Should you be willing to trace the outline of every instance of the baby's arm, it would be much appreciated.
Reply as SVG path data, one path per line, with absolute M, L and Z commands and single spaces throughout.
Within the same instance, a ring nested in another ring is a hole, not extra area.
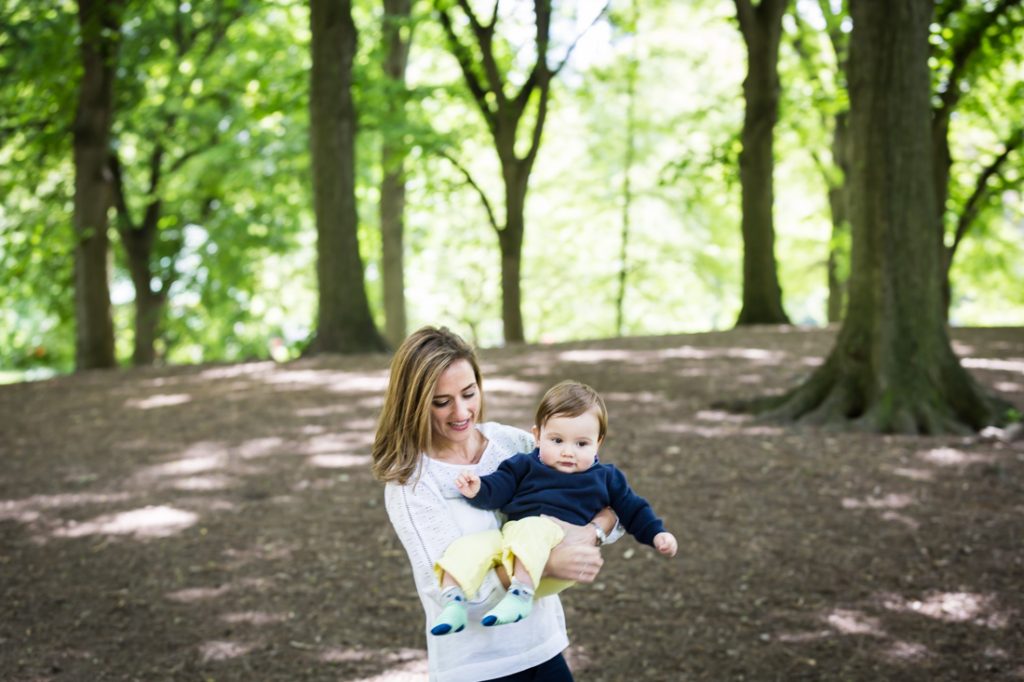
M 676 538 L 670 532 L 661 532 L 654 536 L 653 542 L 654 546 L 660 553 L 669 557 L 673 557 L 677 553 L 678 547 Z
M 477 496 L 481 487 L 480 477 L 471 472 L 463 472 L 455 479 L 455 484 L 460 493 L 465 497 L 471 499 Z

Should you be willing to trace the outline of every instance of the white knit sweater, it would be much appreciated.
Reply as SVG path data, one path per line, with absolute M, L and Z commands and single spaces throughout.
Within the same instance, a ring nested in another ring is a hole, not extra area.
M 469 469 L 480 475 L 492 473 L 503 460 L 515 454 L 532 450 L 535 442 L 530 434 L 515 428 L 491 422 L 478 425 L 478 429 L 489 441 L 478 464 L 463 466 L 444 463 L 422 455 L 419 468 L 406 484 L 388 483 L 385 488 L 386 508 L 391 522 L 409 557 L 416 585 L 425 613 L 425 629 L 431 682 L 477 682 L 507 675 L 535 666 L 554 657 L 568 646 L 563 610 L 557 595 L 538 599 L 530 616 L 521 622 L 497 627 L 483 627 L 479 623 L 483 615 L 503 597 L 504 591 L 495 573 L 491 571 L 477 594 L 468 605 L 469 623 L 464 631 L 440 637 L 429 634 L 428 629 L 441 611 L 440 590 L 433 566 L 447 546 L 462 535 L 500 527 L 495 512 L 476 509 L 468 504 L 454 486 L 454 480 L 460 472 Z

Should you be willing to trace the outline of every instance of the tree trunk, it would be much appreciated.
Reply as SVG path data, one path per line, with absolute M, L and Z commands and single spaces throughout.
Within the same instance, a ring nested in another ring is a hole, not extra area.
M 789 322 L 782 305 L 782 293 L 778 281 L 774 247 L 773 204 L 773 130 L 778 117 L 779 83 L 777 65 L 783 13 L 787 4 L 787 0 L 762 0 L 755 9 L 749 0 L 736 0 L 742 32 L 748 49 L 748 72 L 743 84 L 745 103 L 745 115 L 741 137 L 740 174 L 742 194 L 743 275 L 742 308 L 736 324 L 785 324 Z
M 833 135 L 832 152 L 833 162 L 840 172 L 839 181 L 831 182 L 828 192 L 832 224 L 832 235 L 830 241 L 828 260 L 828 289 L 827 318 L 830 323 L 839 322 L 842 318 L 846 292 L 846 278 L 839 273 L 841 269 L 848 271 L 848 267 L 842 269 L 839 263 L 848 261 L 849 255 L 845 248 L 850 230 L 848 205 L 849 201 L 849 181 L 850 165 L 849 161 L 847 112 L 841 112 L 835 116 Z
M 502 313 L 504 329 L 504 338 L 507 343 L 522 343 L 525 339 L 524 328 L 521 310 L 521 257 L 523 238 L 525 227 L 525 202 L 528 186 L 529 171 L 516 173 L 518 164 L 512 163 L 505 173 L 506 219 L 504 228 L 499 233 L 499 245 L 501 252 Z
M 155 344 L 165 301 L 165 289 L 154 291 L 152 285 L 154 277 L 150 263 L 162 205 L 159 200 L 153 200 L 147 208 L 141 225 L 137 227 L 127 226 L 119 232 L 124 245 L 135 294 L 135 337 L 132 362 L 136 366 L 151 366 L 156 360 Z
M 318 317 L 316 335 L 306 353 L 353 353 L 384 350 L 386 345 L 374 325 L 365 291 L 364 272 L 357 236 L 358 222 L 355 192 L 355 163 L 356 113 L 352 95 L 352 69 L 357 43 L 356 29 L 351 14 L 351 0 L 311 0 L 312 67 L 311 72 L 310 116 L 312 170 L 317 233 Z
M 114 335 L 109 288 L 108 258 L 109 254 L 108 219 L 111 191 L 107 160 L 114 105 L 113 94 L 123 1 L 79 0 L 80 50 L 83 69 L 73 130 L 73 151 L 75 171 L 74 210 L 73 220 L 76 240 L 75 267 L 76 369 L 107 368 L 116 366 Z
M 959 363 L 950 345 L 943 316 L 940 283 L 940 253 L 935 247 L 935 193 L 930 126 L 930 87 L 928 29 L 932 8 L 931 0 L 894 0 L 888 3 L 854 0 L 850 60 L 850 93 L 852 265 L 848 311 L 830 356 L 808 381 L 783 398 L 769 415 L 812 423 L 845 423 L 870 431 L 931 434 L 979 429 L 999 418 L 1000 402 L 986 395 Z
M 399 346 L 406 334 L 407 323 L 404 290 L 404 211 L 406 187 L 405 182 L 405 146 L 400 139 L 404 124 L 405 98 L 405 76 L 411 39 L 411 29 L 407 25 L 411 15 L 411 0 L 384 0 L 383 39 L 385 47 L 384 70 L 393 88 L 392 95 L 387 98 L 388 118 L 392 130 L 385 130 L 381 153 L 383 173 L 381 185 L 380 212 L 382 247 L 383 294 L 385 318 L 385 336 L 393 347 Z M 400 135 L 392 136 L 391 131 L 397 128 Z

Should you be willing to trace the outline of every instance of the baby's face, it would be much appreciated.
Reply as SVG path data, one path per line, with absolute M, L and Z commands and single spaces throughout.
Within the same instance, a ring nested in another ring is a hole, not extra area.
M 599 435 L 600 431 L 598 416 L 593 410 L 576 416 L 554 415 L 541 427 L 534 426 L 533 433 L 538 446 L 542 463 L 563 473 L 573 473 L 585 471 L 594 464 L 600 443 Z

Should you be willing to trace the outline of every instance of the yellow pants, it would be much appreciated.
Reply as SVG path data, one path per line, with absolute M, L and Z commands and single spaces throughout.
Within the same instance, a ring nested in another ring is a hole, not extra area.
M 535 596 L 539 598 L 560 592 L 575 582 L 548 578 L 538 580 L 542 575 L 551 550 L 562 541 L 565 532 L 555 523 L 542 517 L 528 517 L 520 520 L 507 522 L 500 531 L 494 530 L 466 535 L 451 543 L 434 567 L 439 582 L 447 572 L 459 585 L 469 599 L 475 595 L 489 570 L 499 565 L 504 567 L 509 576 L 513 575 L 516 558 L 524 565 L 536 588 Z

